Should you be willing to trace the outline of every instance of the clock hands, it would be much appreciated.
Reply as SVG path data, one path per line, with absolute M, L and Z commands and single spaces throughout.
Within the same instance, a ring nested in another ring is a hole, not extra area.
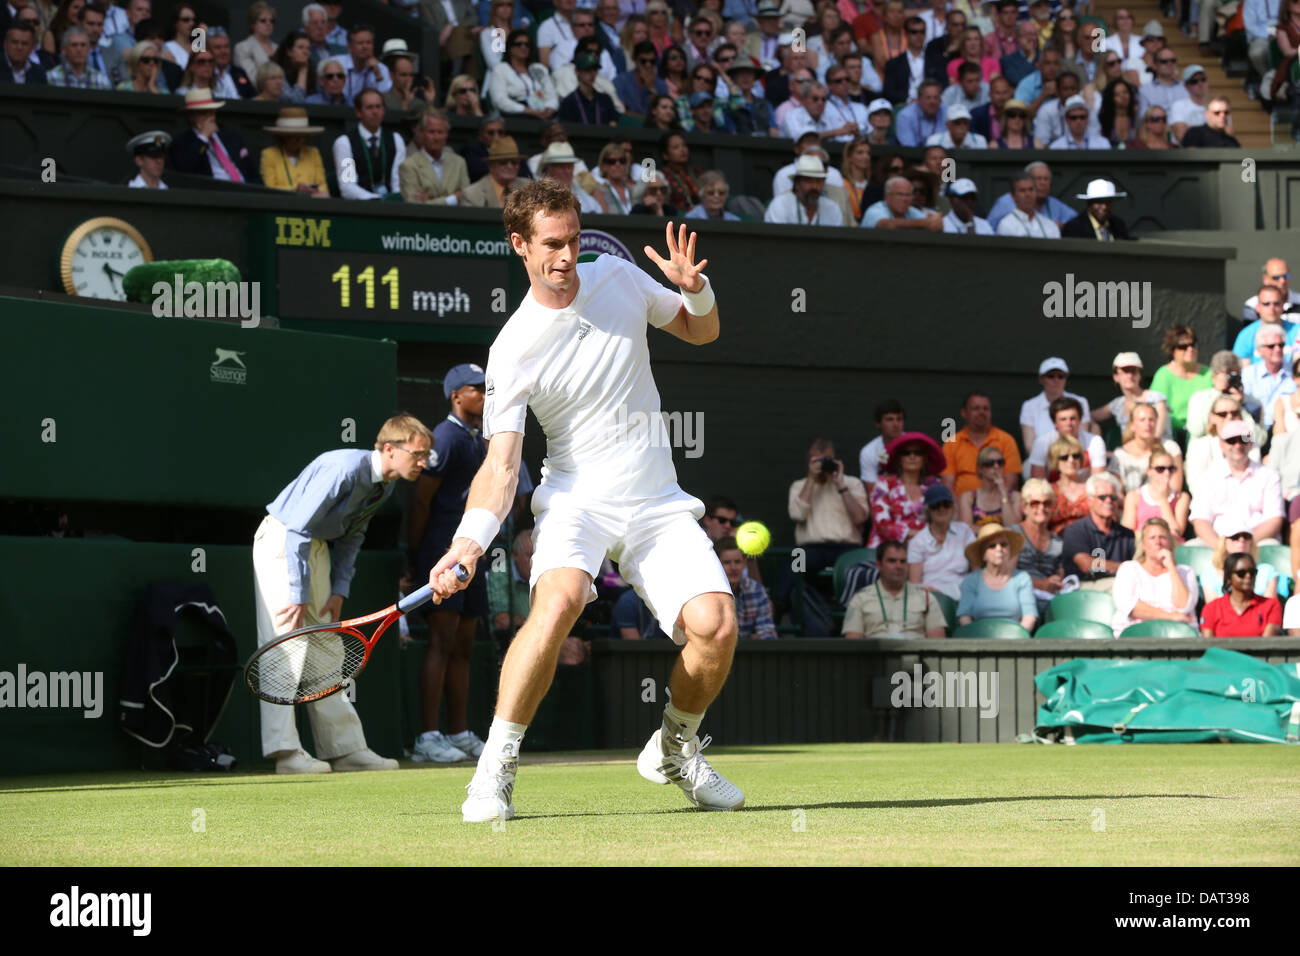
M 120 288 L 120 280 L 124 277 L 125 273 L 119 272 L 111 267 L 108 263 L 104 263 L 103 270 L 113 280 L 115 288 Z

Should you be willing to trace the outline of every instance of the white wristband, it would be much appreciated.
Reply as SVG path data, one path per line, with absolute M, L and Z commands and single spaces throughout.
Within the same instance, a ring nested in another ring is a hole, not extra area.
M 716 300 L 708 278 L 704 276 L 705 286 L 699 291 L 694 293 L 681 290 L 681 294 L 687 310 L 690 314 L 699 316 L 706 315 L 713 309 Z
M 469 538 L 479 545 L 482 552 L 486 553 L 491 543 L 495 538 L 500 528 L 500 522 L 490 510 L 482 508 L 466 510 L 453 538 Z

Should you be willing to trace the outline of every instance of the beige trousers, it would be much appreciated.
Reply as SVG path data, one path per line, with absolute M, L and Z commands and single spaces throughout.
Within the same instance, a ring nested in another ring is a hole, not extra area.
M 270 642 L 286 629 L 275 629 L 275 613 L 290 603 L 288 564 L 285 551 L 286 531 L 282 523 L 268 514 L 255 533 L 253 553 L 257 631 L 259 646 Z M 345 691 L 305 705 L 310 719 L 318 757 L 327 760 L 353 753 L 366 747 L 360 720 Z M 293 707 L 260 701 L 262 749 L 265 757 L 285 755 L 301 747 Z M 319 613 L 331 595 L 331 567 L 328 546 L 323 540 L 312 539 L 309 560 L 310 586 L 303 626 L 322 623 Z

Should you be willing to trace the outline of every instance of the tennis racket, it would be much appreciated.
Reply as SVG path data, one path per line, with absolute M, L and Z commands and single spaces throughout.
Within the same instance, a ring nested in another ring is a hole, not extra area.
M 244 674 L 249 689 L 258 697 L 271 703 L 290 705 L 320 700 L 341 690 L 364 670 L 380 637 L 399 618 L 431 600 L 434 592 L 427 585 L 408 595 L 397 603 L 367 616 L 297 628 L 259 649 L 246 664 Z M 454 572 L 461 582 L 468 580 L 470 571 L 458 563 Z M 359 629 L 377 621 L 378 625 L 369 637 Z

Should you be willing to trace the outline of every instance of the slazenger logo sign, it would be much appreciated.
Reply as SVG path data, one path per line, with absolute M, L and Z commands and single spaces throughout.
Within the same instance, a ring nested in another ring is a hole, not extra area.
M 247 369 L 242 357 L 247 352 L 240 352 L 228 349 L 215 348 L 216 360 L 210 365 L 210 381 L 220 383 L 246 385 L 247 381 Z
M 610 234 L 597 230 L 585 230 L 580 234 L 578 262 L 589 262 L 594 260 L 602 253 L 616 256 L 630 262 L 635 261 L 630 251 L 625 245 Z

